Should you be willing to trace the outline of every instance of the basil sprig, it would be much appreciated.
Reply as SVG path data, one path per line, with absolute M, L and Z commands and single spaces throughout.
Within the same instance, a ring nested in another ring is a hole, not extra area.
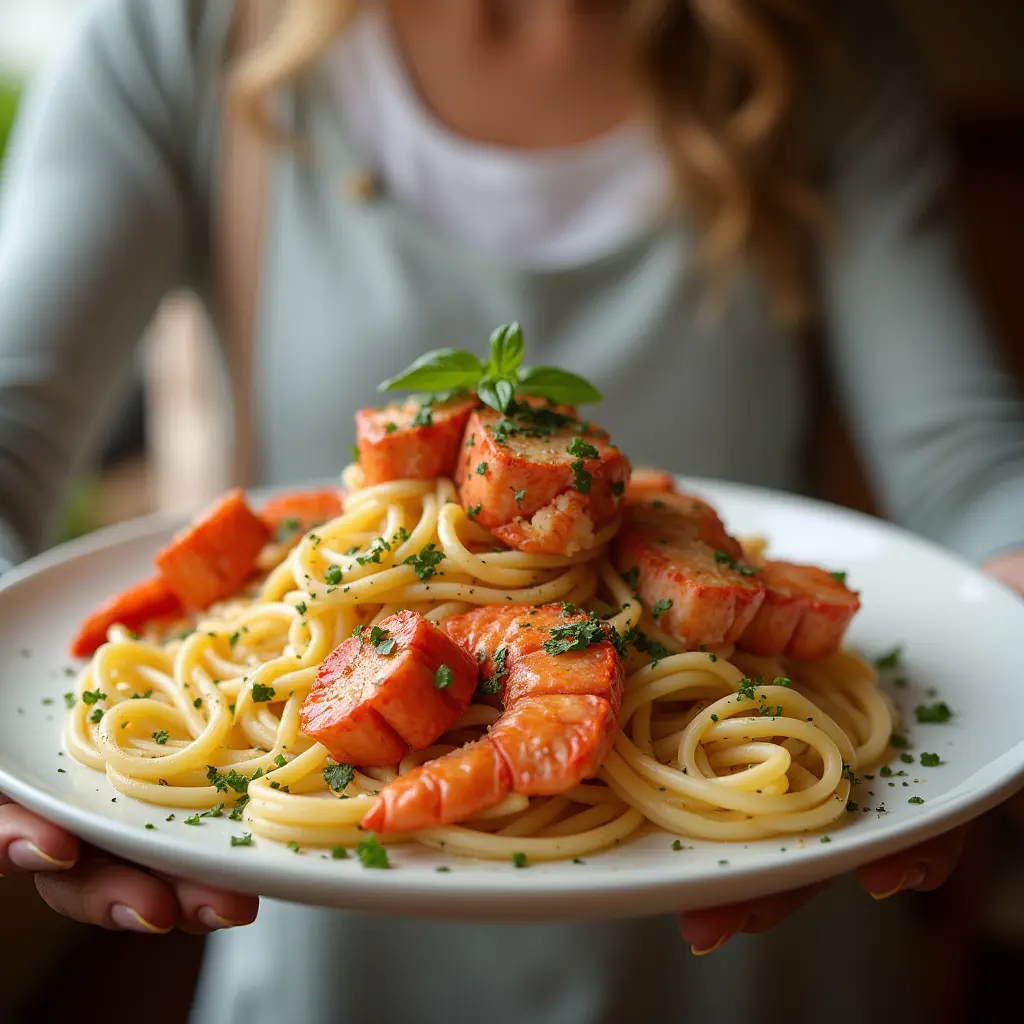
M 559 404 L 580 405 L 600 402 L 603 396 L 591 383 L 574 374 L 551 366 L 522 367 L 525 344 L 519 323 L 510 323 L 498 328 L 490 337 L 490 357 L 486 364 L 472 353 L 446 348 L 426 353 L 397 375 L 379 385 L 378 391 L 409 390 L 431 392 L 470 390 L 477 393 L 481 401 L 503 414 L 508 411 L 516 393 L 546 399 Z

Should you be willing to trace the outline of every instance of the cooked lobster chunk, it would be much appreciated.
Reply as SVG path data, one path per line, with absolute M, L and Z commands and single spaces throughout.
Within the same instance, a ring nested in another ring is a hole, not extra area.
M 106 640 L 111 626 L 120 625 L 132 631 L 139 631 L 156 622 L 172 620 L 184 614 L 185 608 L 180 600 L 161 579 L 151 579 L 135 585 L 109 599 L 86 618 L 71 643 L 70 652 L 73 657 L 90 657 Z
M 480 661 L 488 690 L 501 697 L 504 711 L 482 740 L 423 764 L 386 785 L 362 822 L 364 828 L 382 832 L 396 832 L 452 823 L 497 805 L 510 791 L 530 796 L 561 793 L 596 773 L 613 740 L 624 684 L 624 670 L 604 624 L 577 611 L 558 604 L 536 608 L 482 607 L 447 620 L 447 632 Z
M 757 570 L 743 565 L 740 545 L 727 532 L 712 507 L 692 496 L 651 491 L 630 497 L 625 505 L 623 526 L 612 547 L 618 570 L 636 583 L 636 590 L 646 608 L 653 614 L 660 628 L 685 643 L 689 648 L 721 646 L 734 643 L 756 614 L 764 598 L 764 587 Z
M 337 647 L 323 662 L 299 713 L 302 731 L 325 746 L 336 760 L 367 766 L 391 765 L 411 751 L 429 746 L 464 713 L 478 684 L 478 664 L 447 635 L 416 612 L 402 611 L 384 619 L 377 627 L 366 627 Z
M 430 479 L 453 476 L 467 420 L 477 402 L 476 397 L 457 399 L 444 403 L 421 403 L 415 400 L 388 405 L 380 409 L 362 409 L 355 415 L 359 463 L 366 487 L 401 479 Z
M 616 519 L 630 469 L 627 458 L 609 442 L 605 433 L 569 415 L 551 409 L 520 406 L 506 417 L 489 408 L 479 408 L 470 415 L 455 477 L 462 504 L 475 519 L 512 548 L 529 553 L 571 555 L 591 547 L 599 530 Z
M 235 594 L 255 569 L 258 555 L 271 534 L 269 526 L 247 506 L 243 492 L 237 489 L 228 493 L 203 514 L 189 527 L 177 535 L 155 558 L 155 565 L 163 582 L 185 605 L 197 609 L 204 609 Z
M 838 650 L 851 620 L 860 606 L 859 595 L 847 587 L 842 574 L 832 574 L 818 567 L 783 562 L 769 561 L 764 563 L 762 575 L 766 590 L 765 598 L 756 615 L 739 638 L 738 645 L 743 649 L 759 655 L 783 654 L 797 660 L 812 660 L 826 656 Z

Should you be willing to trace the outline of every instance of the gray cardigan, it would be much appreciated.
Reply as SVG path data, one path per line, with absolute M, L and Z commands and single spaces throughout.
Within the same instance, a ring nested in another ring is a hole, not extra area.
M 608 256 L 568 270 L 541 271 L 480 257 L 436 236 L 386 196 L 358 203 L 345 192 L 345 178 L 362 166 L 327 92 L 315 77 L 287 105 L 296 127 L 312 143 L 315 160 L 304 164 L 283 152 L 274 167 L 256 353 L 257 453 L 262 483 L 281 483 L 336 473 L 346 460 L 355 408 L 373 400 L 374 385 L 426 348 L 445 344 L 481 350 L 492 327 L 513 317 L 524 322 L 531 359 L 584 371 L 609 397 L 596 416 L 635 462 L 780 488 L 802 489 L 811 384 L 799 340 L 772 324 L 760 282 L 746 273 L 722 323 L 707 329 L 695 321 L 697 293 L 687 273 L 696 241 L 690 222 L 667 223 Z M 0 214 L 0 557 L 12 562 L 46 545 L 72 466 L 90 451 L 118 396 L 138 338 L 167 290 L 184 284 L 213 297 L 211 250 L 228 0 L 95 0 L 64 56 L 36 90 L 16 131 Z M 994 350 L 967 286 L 943 197 L 947 165 L 903 40 L 874 0 L 824 4 L 859 75 L 857 101 L 845 104 L 819 88 L 810 115 L 813 169 L 839 224 L 842 245 L 815 254 L 825 354 L 877 490 L 892 518 L 976 560 L 1024 541 L 1024 408 Z M 199 1020 L 446 1019 L 595 1021 L 618 1018 L 612 1007 L 639 1007 L 637 987 L 664 1009 L 683 1005 L 684 978 L 712 978 L 717 967 L 684 964 L 669 922 L 501 931 L 364 921 L 272 904 L 254 929 L 217 937 L 212 949 L 256 963 L 272 948 L 275 970 L 243 976 L 221 963 L 205 980 Z M 841 972 L 808 942 L 802 974 L 816 983 L 831 1020 L 891 1007 L 895 985 L 878 984 L 883 942 L 849 942 L 855 918 L 848 910 Z M 358 963 L 389 960 L 402 984 L 379 986 Z M 746 997 L 734 985 L 717 983 L 715 1009 L 740 1011 Z M 852 945 L 876 983 L 827 988 L 855 972 L 849 951 Z M 801 941 L 792 929 L 768 940 L 766 951 Z M 764 988 L 752 1004 L 769 1020 L 772 997 Z

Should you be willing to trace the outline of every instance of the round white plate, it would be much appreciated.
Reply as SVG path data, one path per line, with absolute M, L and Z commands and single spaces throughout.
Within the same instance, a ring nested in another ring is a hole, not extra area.
M 690 480 L 689 487 L 717 504 L 733 532 L 767 534 L 775 555 L 845 569 L 864 601 L 849 638 L 853 646 L 872 657 L 903 643 L 905 685 L 892 690 L 903 711 L 915 763 L 892 762 L 905 776 L 865 778 L 852 797 L 861 807 L 828 835 L 789 836 L 746 844 L 719 844 L 685 840 L 681 851 L 672 850 L 672 836 L 655 830 L 579 864 L 568 862 L 527 867 L 463 860 L 415 846 L 391 849 L 392 871 L 364 869 L 355 858 L 334 861 L 311 849 L 298 853 L 257 837 L 250 847 L 230 847 L 229 838 L 243 829 L 227 819 L 207 820 L 199 828 L 165 821 L 168 810 L 116 796 L 104 777 L 60 753 L 65 693 L 71 686 L 66 646 L 79 620 L 98 600 L 150 572 L 152 556 L 177 523 L 148 519 L 112 529 L 38 557 L 0 581 L 0 791 L 113 854 L 180 876 L 280 899 L 369 911 L 456 918 L 525 919 L 638 916 L 727 903 L 811 884 L 932 837 L 991 808 L 1024 783 L 1024 686 L 1015 646 L 1024 634 L 1024 601 L 937 548 L 878 520 L 806 500 L 734 485 Z M 941 698 L 956 714 L 946 725 L 917 725 L 913 708 Z M 940 767 L 920 766 L 923 751 L 940 754 Z

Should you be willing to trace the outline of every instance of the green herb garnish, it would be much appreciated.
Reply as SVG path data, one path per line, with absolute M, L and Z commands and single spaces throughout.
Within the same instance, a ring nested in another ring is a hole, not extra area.
M 390 865 L 386 848 L 377 841 L 375 834 L 371 833 L 357 846 L 356 852 L 364 868 L 389 869 Z
M 602 401 L 601 393 L 585 380 L 568 372 L 548 367 L 521 367 L 525 346 L 520 324 L 510 323 L 498 328 L 490 337 L 490 357 L 486 364 L 472 353 L 447 348 L 427 352 L 399 374 L 379 385 L 379 390 L 418 390 L 434 393 L 451 389 L 475 390 L 484 403 L 503 414 L 508 410 L 516 393 L 546 399 L 560 404 L 577 405 Z
M 917 722 L 924 724 L 939 724 L 947 722 L 952 716 L 952 711 L 946 703 L 941 701 L 930 705 L 918 705 L 915 709 L 915 714 Z
M 421 549 L 419 553 L 408 557 L 403 564 L 411 565 L 414 569 L 418 578 L 422 582 L 428 582 L 435 574 L 437 566 L 445 557 L 443 551 L 438 550 L 434 542 L 429 542 Z

